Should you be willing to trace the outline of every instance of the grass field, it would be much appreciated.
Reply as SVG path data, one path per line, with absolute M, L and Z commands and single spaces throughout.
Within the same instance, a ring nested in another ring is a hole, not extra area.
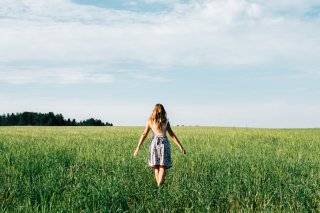
M 196 127 L 173 127 L 175 132 L 187 151 L 187 155 L 183 156 L 175 145 L 171 143 L 173 166 L 168 173 L 166 181 L 162 188 L 158 188 L 154 179 L 153 170 L 147 167 L 149 138 L 143 145 L 137 158 L 132 156 L 143 127 L 0 127 L 0 211 L 18 212 L 47 211 L 103 212 L 130 211 L 144 212 L 148 210 L 152 212 L 223 212 L 228 211 L 241 212 L 272 211 L 279 212 L 296 211 L 320 212 L 320 129 L 260 129 L 238 128 Z

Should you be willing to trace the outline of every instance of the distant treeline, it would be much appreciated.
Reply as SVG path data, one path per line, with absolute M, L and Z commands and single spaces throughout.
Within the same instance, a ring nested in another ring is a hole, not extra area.
M 0 115 L 0 126 L 17 126 L 15 125 L 21 126 L 25 125 L 38 126 L 113 126 L 113 124 L 107 122 L 105 123 L 98 119 L 91 118 L 89 119 L 78 122 L 74 119 L 64 119 L 63 115 L 61 114 L 55 114 L 52 112 L 46 113 L 24 112 L 23 113 L 9 114 Z

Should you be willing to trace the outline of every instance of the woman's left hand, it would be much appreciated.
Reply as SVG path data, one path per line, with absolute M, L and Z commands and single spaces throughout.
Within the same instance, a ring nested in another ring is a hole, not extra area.
M 133 155 L 136 156 L 138 155 L 139 149 L 137 149 L 135 150 Z

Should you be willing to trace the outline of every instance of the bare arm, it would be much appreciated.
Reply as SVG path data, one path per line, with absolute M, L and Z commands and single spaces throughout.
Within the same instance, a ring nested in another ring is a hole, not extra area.
M 134 156 L 137 156 L 140 148 L 147 136 L 150 130 L 150 128 L 149 121 L 146 125 L 146 126 L 142 134 L 141 135 L 138 145 L 134 152 Z
M 186 153 L 185 149 L 184 149 L 176 135 L 174 133 L 172 129 L 171 128 L 170 123 L 168 123 L 167 128 L 167 130 L 169 134 L 175 143 L 180 149 L 183 154 L 185 155 Z

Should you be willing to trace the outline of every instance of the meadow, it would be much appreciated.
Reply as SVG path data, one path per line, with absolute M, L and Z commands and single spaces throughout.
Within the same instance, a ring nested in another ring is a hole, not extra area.
M 175 144 L 171 143 L 173 166 L 169 171 L 163 187 L 158 188 L 154 179 L 153 170 L 147 167 L 148 149 L 151 137 L 144 143 L 137 158 L 132 155 L 144 127 L 0 127 L 0 212 L 149 212 L 262 212 L 320 212 L 320 129 L 265 129 L 209 127 L 172 127 L 187 151 L 186 157 L 182 155 Z

